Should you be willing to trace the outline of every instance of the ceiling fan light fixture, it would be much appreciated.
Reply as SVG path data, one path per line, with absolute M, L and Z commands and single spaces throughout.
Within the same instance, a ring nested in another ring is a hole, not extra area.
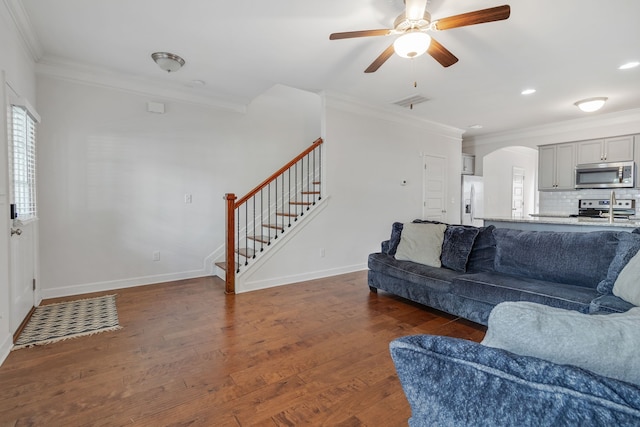
M 593 97 L 595 98 L 590 98 L 582 100 L 575 102 L 575 104 L 578 108 L 584 112 L 594 112 L 602 108 L 605 103 L 608 99 L 607 97 Z
M 178 70 L 185 64 L 185 60 L 178 55 L 166 52 L 156 52 L 151 55 L 152 59 L 156 62 L 161 69 L 168 72 L 174 72 Z
M 395 53 L 404 58 L 415 58 L 425 53 L 428 49 L 431 42 L 431 37 L 427 34 L 421 31 L 412 31 L 404 34 L 396 39 L 393 44 Z

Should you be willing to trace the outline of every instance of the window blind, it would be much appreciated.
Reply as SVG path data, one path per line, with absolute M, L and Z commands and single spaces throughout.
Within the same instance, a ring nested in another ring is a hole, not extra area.
M 12 195 L 12 199 L 18 219 L 22 220 L 35 219 L 37 215 L 36 190 L 36 128 L 34 120 L 23 107 L 13 105 L 11 111 L 11 121 L 10 162 L 10 172 Z

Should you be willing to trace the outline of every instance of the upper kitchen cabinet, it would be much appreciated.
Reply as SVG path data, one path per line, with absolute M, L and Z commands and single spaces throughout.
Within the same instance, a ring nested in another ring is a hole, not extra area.
M 634 160 L 634 136 L 623 136 L 618 137 L 577 142 L 577 164 L 608 162 L 629 161 Z
M 462 154 L 462 166 L 461 173 L 464 175 L 473 175 L 475 172 L 475 157 L 476 156 L 463 153 Z
M 543 146 L 539 146 L 538 175 L 538 189 L 541 191 L 558 190 L 575 190 L 575 184 L 576 148 L 576 143 L 563 143 Z

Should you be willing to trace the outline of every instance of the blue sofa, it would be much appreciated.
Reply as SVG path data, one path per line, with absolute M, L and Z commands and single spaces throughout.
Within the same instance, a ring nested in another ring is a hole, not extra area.
M 620 313 L 629 310 L 633 305 L 613 295 L 611 291 L 617 275 L 627 262 L 640 248 L 640 234 L 621 231 L 571 232 L 525 231 L 502 228 L 447 225 L 442 246 L 442 267 L 433 267 L 410 261 L 397 260 L 394 256 L 401 240 L 403 223 L 393 223 L 390 239 L 382 242 L 381 252 L 370 254 L 368 260 L 368 285 L 372 292 L 383 290 L 430 307 L 485 325 L 493 307 L 504 301 L 527 301 L 585 313 Z M 413 222 L 432 222 L 417 220 Z

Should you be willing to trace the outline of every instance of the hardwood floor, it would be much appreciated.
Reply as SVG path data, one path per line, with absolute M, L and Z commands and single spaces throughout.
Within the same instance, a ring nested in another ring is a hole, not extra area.
M 391 340 L 404 335 L 424 333 L 454 336 L 479 341 L 487 330 L 482 326 L 417 305 L 383 292 L 369 293 L 365 271 L 232 296 L 224 294 L 224 282 L 217 278 L 195 279 L 86 295 L 93 296 L 116 293 L 121 330 L 12 352 L 0 368 L 0 425 L 5 426 L 277 426 L 312 425 L 350 426 L 406 426 L 410 411 L 389 354 L 388 345 Z

